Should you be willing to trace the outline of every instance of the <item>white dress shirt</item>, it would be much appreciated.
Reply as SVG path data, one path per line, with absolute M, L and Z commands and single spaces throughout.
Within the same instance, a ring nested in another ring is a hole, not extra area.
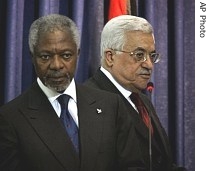
M 69 95 L 71 97 L 68 104 L 68 108 L 69 112 L 77 125 L 79 128 L 78 115 L 77 103 L 76 92 L 76 88 L 75 81 L 73 78 L 70 84 L 67 88 L 63 93 Z M 57 99 L 62 94 L 52 90 L 47 87 L 43 84 L 39 78 L 37 78 L 38 85 L 39 85 L 42 90 L 45 94 L 52 105 L 54 109 L 58 116 L 59 118 L 61 113 L 61 108 L 59 103 Z

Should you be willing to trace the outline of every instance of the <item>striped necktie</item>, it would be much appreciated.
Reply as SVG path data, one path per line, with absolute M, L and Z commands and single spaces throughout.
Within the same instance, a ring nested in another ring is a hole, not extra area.
M 57 99 L 61 107 L 61 113 L 60 118 L 70 138 L 74 146 L 77 153 L 79 152 L 79 148 L 78 135 L 78 128 L 76 124 L 68 110 L 68 104 L 70 97 L 69 95 L 63 94 L 64 95 L 60 95 Z
M 151 131 L 153 135 L 153 129 L 152 124 L 151 124 L 149 115 L 147 110 L 145 106 L 137 93 L 132 93 L 130 96 L 131 101 L 134 103 L 143 121 L 148 128 L 151 127 Z

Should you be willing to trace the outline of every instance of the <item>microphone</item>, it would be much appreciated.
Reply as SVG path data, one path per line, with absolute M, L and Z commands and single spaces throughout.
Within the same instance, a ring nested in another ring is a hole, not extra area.
M 152 82 L 148 82 L 147 86 L 147 90 L 151 93 L 154 88 L 154 86 Z
M 149 171 L 152 171 L 152 149 L 151 140 L 152 136 L 151 125 L 149 128 Z M 149 100 L 151 101 L 151 95 L 154 88 L 154 86 L 152 82 L 148 82 L 147 87 L 148 88 L 146 88 L 149 93 L 148 92 L 149 96 Z M 151 117 L 149 113 L 149 124 L 152 125 L 151 121 Z
M 152 82 L 148 82 L 147 84 L 147 88 L 146 88 L 149 93 L 149 99 L 151 102 L 151 95 L 154 88 L 154 86 Z

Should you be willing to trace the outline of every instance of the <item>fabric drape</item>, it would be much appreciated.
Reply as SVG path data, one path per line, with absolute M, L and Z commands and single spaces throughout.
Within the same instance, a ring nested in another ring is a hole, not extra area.
M 169 136 L 171 142 L 175 160 L 178 165 L 183 165 L 190 171 L 194 171 L 195 165 L 195 118 L 195 67 L 194 69 L 195 61 L 195 37 L 194 35 L 195 31 L 194 24 L 195 2 L 191 0 L 169 0 L 171 1 L 161 0 L 150 1 L 142 0 L 133 0 L 129 2 L 131 8 L 135 9 L 135 15 L 146 18 L 153 26 L 156 40 L 156 51 L 161 54 L 161 61 L 155 66 L 152 78 L 155 88 L 152 95 L 152 101 L 156 109 L 160 119 Z M 112 1 L 96 0 L 87 1 L 83 0 L 78 1 L 72 0 L 10 0 L 6 1 L 0 1 L 0 51 L 1 55 L 0 62 L 0 106 L 17 96 L 29 87 L 35 79 L 35 75 L 30 56 L 28 45 L 28 33 L 31 23 L 40 16 L 52 13 L 58 13 L 69 16 L 75 21 L 81 34 L 81 49 L 76 72 L 76 81 L 82 83 L 93 74 L 100 65 L 100 34 L 104 25 L 108 20 L 109 6 Z

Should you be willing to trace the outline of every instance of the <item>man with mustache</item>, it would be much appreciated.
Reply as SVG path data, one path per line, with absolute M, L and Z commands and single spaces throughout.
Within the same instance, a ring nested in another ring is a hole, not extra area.
M 132 124 L 121 99 L 118 95 L 76 84 L 74 78 L 79 51 L 80 43 L 79 32 L 74 22 L 67 17 L 56 14 L 52 14 L 40 18 L 34 21 L 31 26 L 29 33 L 29 46 L 34 66 L 37 76 L 37 81 L 25 92 L 0 108 L 0 170 L 3 171 L 128 171 L 143 170 L 144 164 L 141 160 L 141 154 L 140 147 L 137 146 L 138 141 Z
M 160 60 L 160 56 L 155 49 L 155 42 L 152 25 L 146 20 L 139 17 L 128 15 L 121 15 L 110 20 L 103 28 L 101 36 L 101 66 L 91 78 L 87 80 L 85 84 L 100 89 L 119 94 L 122 98 L 128 110 L 128 115 L 131 116 L 139 139 L 139 145 L 143 150 L 143 156 L 147 166 L 147 170 L 158 171 L 184 171 L 186 168 L 177 167 L 173 162 L 167 135 L 160 122 L 152 104 L 146 96 L 141 92 L 146 88 L 151 76 L 154 65 L 156 63 Z M 148 116 L 149 114 L 151 117 L 151 124 Z M 138 105 L 135 101 L 139 101 Z M 149 130 L 151 130 L 151 134 L 149 134 Z

